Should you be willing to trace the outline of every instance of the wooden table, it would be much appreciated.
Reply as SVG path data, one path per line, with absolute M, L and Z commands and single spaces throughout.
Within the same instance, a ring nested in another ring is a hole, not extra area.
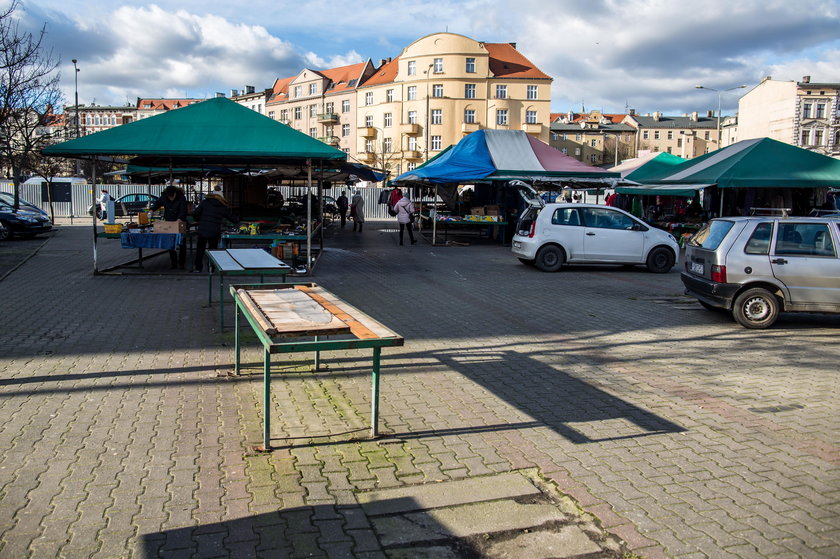
M 218 274 L 219 284 L 220 331 L 224 330 L 224 298 L 223 285 L 225 276 L 259 275 L 261 284 L 265 275 L 281 275 L 281 281 L 285 282 L 286 276 L 293 268 L 261 249 L 228 249 L 226 250 L 212 250 L 207 252 L 209 258 L 208 305 L 212 307 L 212 287 L 214 274 Z
M 270 450 L 270 411 L 271 353 L 315 352 L 315 370 L 318 368 L 320 351 L 367 348 L 373 348 L 371 416 L 371 438 L 378 435 L 380 360 L 382 347 L 403 346 L 404 339 L 388 328 L 314 283 L 285 284 L 233 285 L 229 288 L 236 305 L 235 338 L 235 374 L 240 374 L 240 313 L 245 318 L 263 345 L 264 353 L 263 375 L 264 379 L 264 442 L 260 450 Z

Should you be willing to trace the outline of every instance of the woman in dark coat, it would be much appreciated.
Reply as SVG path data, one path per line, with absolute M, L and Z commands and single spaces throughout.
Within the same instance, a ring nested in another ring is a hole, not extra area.
M 168 186 L 157 200 L 151 204 L 150 211 L 155 211 L 162 207 L 164 208 L 164 212 L 163 217 L 165 221 L 180 221 L 186 223 L 187 215 L 187 200 L 182 190 L 174 186 Z M 172 269 L 179 268 L 183 270 L 185 268 L 186 256 L 186 236 L 182 238 L 177 254 L 175 250 L 169 250 L 171 265 Z
M 221 193 L 215 192 L 207 195 L 193 212 L 193 218 L 198 222 L 197 231 L 197 241 L 194 272 L 202 272 L 204 255 L 206 249 L 212 250 L 217 249 L 221 238 L 222 226 L 224 219 L 233 223 L 238 223 L 239 219 L 233 214 L 227 202 Z

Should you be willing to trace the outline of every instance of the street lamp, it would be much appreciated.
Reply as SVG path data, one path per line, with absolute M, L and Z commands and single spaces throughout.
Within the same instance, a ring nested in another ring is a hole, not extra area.
M 80 134 L 79 131 L 80 126 L 79 117 L 78 83 L 78 72 L 80 71 L 77 65 L 77 59 L 71 59 L 74 66 L 74 80 L 75 102 L 75 137 L 78 138 Z M 75 167 L 76 175 L 78 175 L 80 171 L 79 168 L 79 161 L 77 158 L 75 161 Z
M 704 85 L 696 85 L 695 88 L 698 89 L 704 89 L 716 92 L 718 93 L 717 136 L 717 146 L 719 150 L 722 146 L 721 145 L 721 97 L 723 92 L 727 92 L 733 90 L 748 87 L 745 85 L 741 85 L 733 87 L 728 89 L 720 90 L 703 86 Z
M 431 75 L 431 71 L 435 64 L 430 64 L 425 72 L 426 76 L 426 108 L 424 133 L 425 137 L 424 154 L 424 160 L 428 162 L 429 142 L 429 131 L 430 117 L 429 113 L 430 109 L 429 88 L 429 79 Z

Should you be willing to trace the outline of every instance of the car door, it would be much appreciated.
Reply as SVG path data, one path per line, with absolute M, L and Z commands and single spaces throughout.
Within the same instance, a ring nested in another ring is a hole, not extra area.
M 583 258 L 587 261 L 632 263 L 630 262 L 643 262 L 644 232 L 640 230 L 636 221 L 622 212 L 609 208 L 584 207 L 580 209 L 584 219 L 584 235 Z
M 830 228 L 831 222 L 808 222 L 780 221 L 777 228 L 772 255 L 770 259 L 773 275 L 787 286 L 790 296 L 790 302 L 795 309 L 808 310 L 820 310 L 813 307 L 826 305 L 840 307 L 840 258 L 838 258 L 838 236 L 836 227 Z
M 584 235 L 585 231 L 579 208 L 566 206 L 556 207 L 552 210 L 552 205 L 542 212 L 551 211 L 551 220 L 543 234 L 542 243 L 556 243 L 563 247 L 566 253 L 566 259 L 571 262 L 582 260 L 584 252 Z

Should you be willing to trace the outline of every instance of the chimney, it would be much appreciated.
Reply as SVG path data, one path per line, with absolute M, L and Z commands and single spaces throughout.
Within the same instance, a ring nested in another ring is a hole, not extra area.
M 246 85 L 245 88 L 245 93 L 247 94 L 251 94 L 255 93 L 255 86 L 251 85 Z
M 379 66 L 381 67 L 385 65 L 386 63 L 386 59 L 380 59 L 379 62 Z
M 509 44 L 515 49 L 517 48 L 517 43 L 515 42 L 510 42 Z
M 216 92 L 216 98 L 224 98 L 225 96 L 225 94 L 221 92 Z
M 658 122 L 661 119 L 662 113 L 657 111 L 653 113 L 653 119 Z
M 811 76 L 807 75 L 802 77 L 802 83 L 806 84 L 810 83 Z
M 239 91 L 235 89 L 231 89 L 230 92 L 230 96 L 231 98 L 236 97 L 239 95 Z M 217 95 L 218 97 L 218 94 Z
M 715 114 L 715 111 L 713 110 L 708 110 L 707 113 L 707 117 L 710 118 L 714 118 Z
M 631 109 L 633 108 L 629 109 L 629 113 L 627 113 L 631 116 L 635 116 L 636 112 L 635 109 Z
M 698 120 L 698 112 L 695 111 L 691 113 L 691 119 L 693 122 L 697 122 Z

